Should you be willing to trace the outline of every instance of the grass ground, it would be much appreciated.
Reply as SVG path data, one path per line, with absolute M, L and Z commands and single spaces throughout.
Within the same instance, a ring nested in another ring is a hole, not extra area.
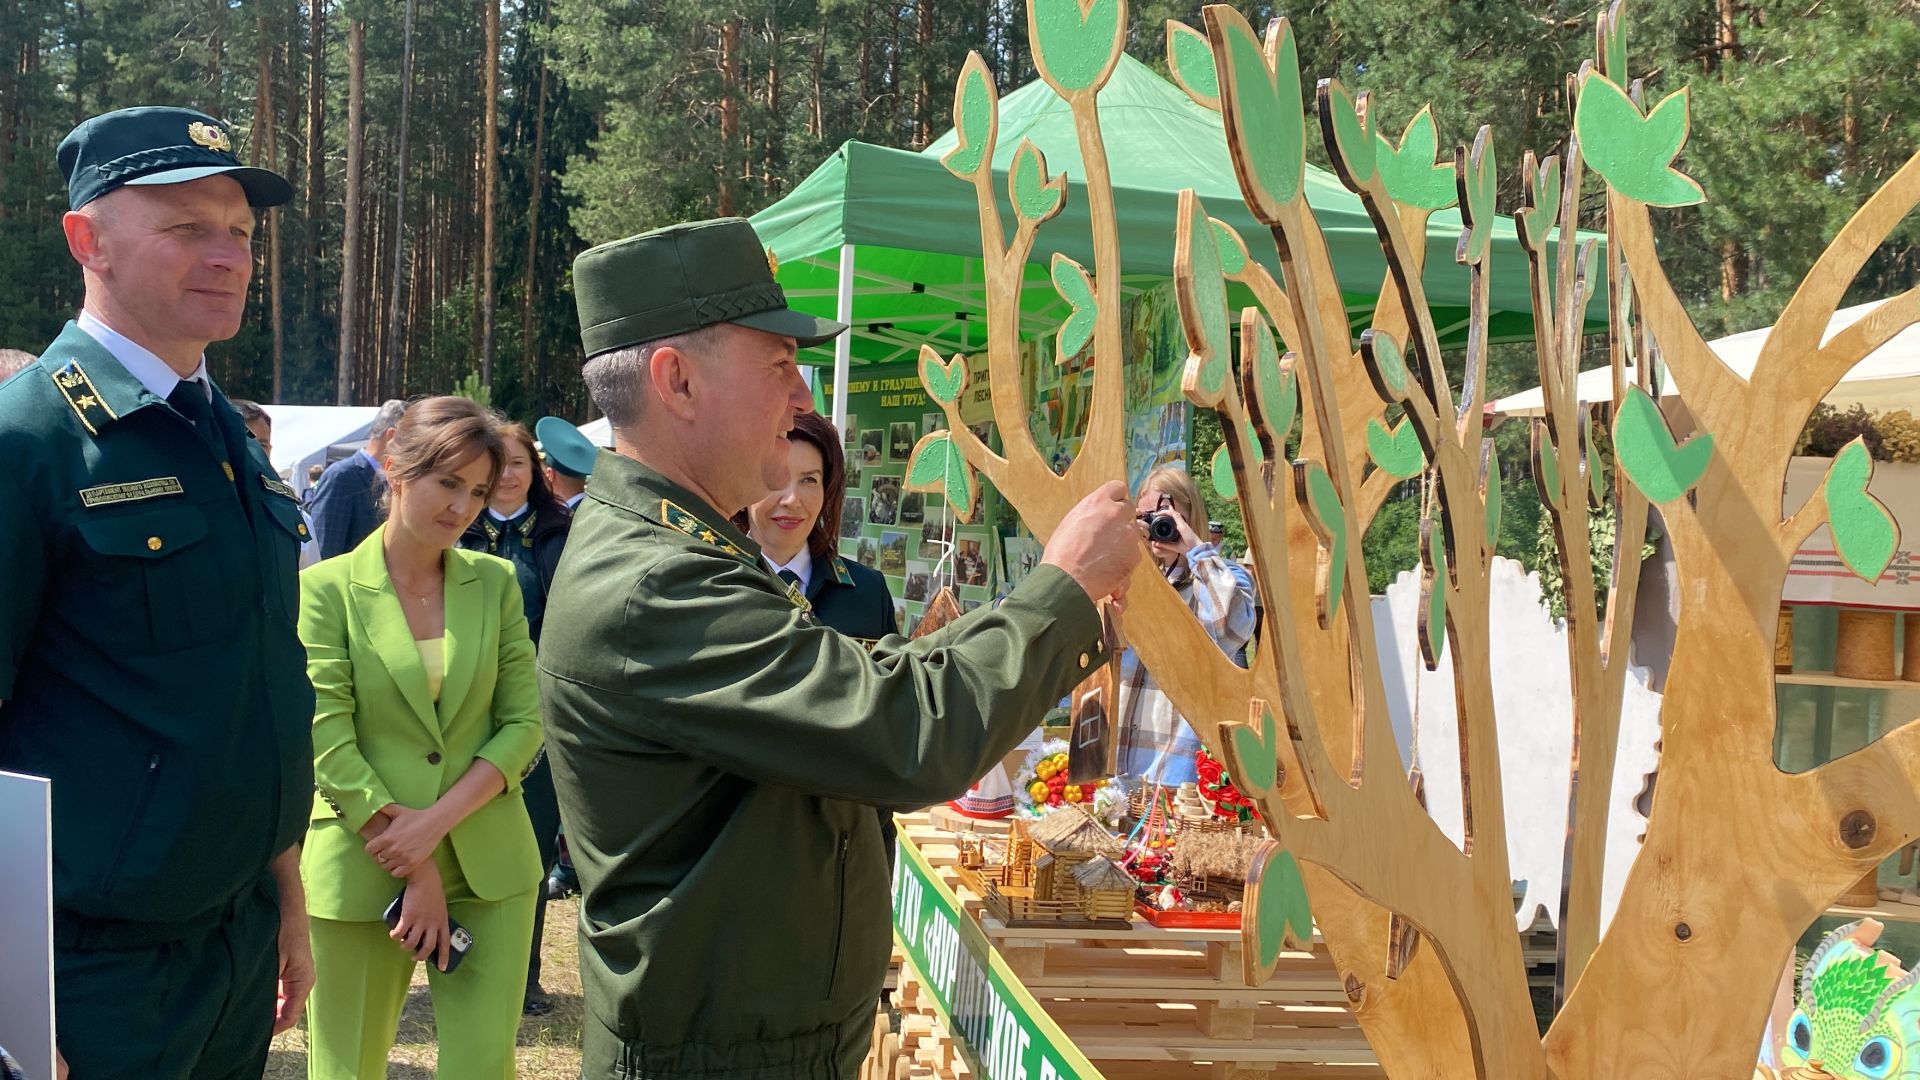
M 547 913 L 542 981 L 555 1006 L 547 1016 L 524 1019 L 519 1030 L 517 1060 L 519 1080 L 577 1080 L 580 1074 L 579 1044 L 583 1014 L 577 959 L 576 900 L 550 903 Z M 400 1023 L 396 1043 L 389 1056 L 388 1077 L 394 1080 L 427 1080 L 436 1076 L 436 1035 L 423 966 L 418 968 Z M 307 1075 L 306 1032 L 303 1024 L 275 1040 L 263 1080 L 301 1080 Z

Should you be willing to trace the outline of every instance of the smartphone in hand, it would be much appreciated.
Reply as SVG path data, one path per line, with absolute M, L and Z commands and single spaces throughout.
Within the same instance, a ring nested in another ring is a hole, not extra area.
M 449 915 L 448 922 L 450 939 L 448 961 L 445 972 L 449 974 L 456 970 L 466 954 L 473 945 L 474 940 L 470 932 Z M 390 904 L 383 914 L 383 921 L 390 930 L 397 927 L 402 911 L 405 894 L 404 890 Z

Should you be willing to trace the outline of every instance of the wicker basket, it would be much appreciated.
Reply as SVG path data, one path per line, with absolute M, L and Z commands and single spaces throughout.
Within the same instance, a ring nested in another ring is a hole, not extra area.
M 1912 682 L 1920 682 L 1920 614 L 1908 613 L 1904 618 L 1903 656 L 1902 660 L 1901 679 Z
M 1839 677 L 1869 680 L 1892 680 L 1895 676 L 1895 648 L 1896 612 L 1843 609 L 1838 614 L 1834 672 Z

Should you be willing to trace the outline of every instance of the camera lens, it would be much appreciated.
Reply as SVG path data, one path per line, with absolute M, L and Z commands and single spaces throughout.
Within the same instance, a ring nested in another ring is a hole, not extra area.
M 1150 516 L 1147 523 L 1147 531 L 1149 539 L 1156 542 L 1169 543 L 1177 541 L 1179 537 L 1179 529 L 1173 516 L 1165 513 L 1157 513 Z

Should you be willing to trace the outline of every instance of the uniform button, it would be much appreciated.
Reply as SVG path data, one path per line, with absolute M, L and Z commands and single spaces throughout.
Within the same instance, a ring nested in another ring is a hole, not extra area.
M 1079 667 L 1084 670 L 1090 666 L 1090 656 L 1086 653 L 1082 653 L 1079 658 Z
M 441 754 L 437 752 L 430 752 L 426 758 L 429 765 L 438 765 L 441 761 Z
M 297 531 L 300 536 L 305 537 L 308 533 L 308 528 L 303 524 L 297 525 Z
M 150 536 L 147 540 L 147 547 L 153 551 L 158 551 L 163 547 L 163 542 L 161 538 L 157 536 Z

